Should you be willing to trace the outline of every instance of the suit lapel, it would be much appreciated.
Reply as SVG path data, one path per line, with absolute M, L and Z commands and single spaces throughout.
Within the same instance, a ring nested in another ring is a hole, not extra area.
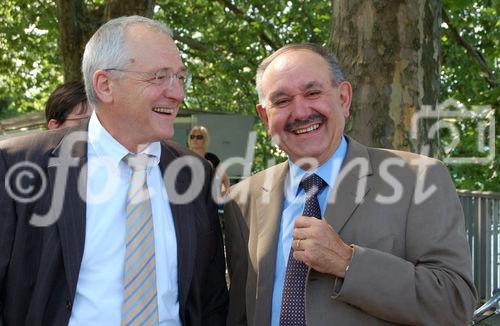
M 69 289 L 70 297 L 73 299 L 75 295 L 79 272 L 83 255 L 85 239 L 86 217 L 86 205 L 85 201 L 87 180 L 87 170 L 86 166 L 87 158 L 87 133 L 86 128 L 88 124 L 82 126 L 71 130 L 64 136 L 59 144 L 54 150 L 48 164 L 49 191 L 55 196 L 58 196 L 62 202 L 62 211 L 56 222 L 60 237 L 64 267 Z M 67 172 L 67 177 L 62 173 L 65 169 Z
M 177 245 L 178 281 L 179 285 L 178 289 L 179 295 L 180 310 L 181 314 L 186 311 L 185 306 L 187 301 L 189 290 L 194 268 L 194 264 L 196 252 L 196 232 L 193 208 L 193 205 L 181 205 L 170 202 L 171 210 L 176 233 Z M 173 162 L 176 157 L 172 151 L 162 142 L 162 150 L 160 160 L 160 168 L 163 176 L 169 164 Z M 189 181 L 187 177 L 184 173 L 179 173 L 176 177 L 175 184 L 175 188 L 179 193 L 183 193 L 178 189 L 187 189 L 189 185 Z M 166 180 L 165 188 L 170 199 L 173 198 L 173 188 L 171 182 L 174 180 Z M 180 318 L 185 321 L 184 316 Z
M 366 148 L 351 138 L 347 136 L 348 144 L 348 150 L 335 184 L 329 197 L 328 204 L 324 216 L 325 220 L 339 233 L 352 215 L 357 207 L 361 204 L 363 200 L 370 190 L 370 186 L 368 180 L 369 176 L 373 175 L 372 168 L 368 153 Z
M 257 225 L 258 233 L 256 255 L 258 262 L 258 272 L 257 287 L 255 307 L 255 320 L 257 324 L 269 325 L 270 321 L 272 301 L 274 277 L 275 272 L 279 227 L 281 219 L 281 212 L 284 195 L 284 186 L 286 177 L 288 170 L 288 164 L 285 162 L 270 170 L 264 177 L 265 179 L 261 189 L 261 195 L 256 198 L 257 202 L 253 203 L 257 208 L 257 217 L 258 221 Z

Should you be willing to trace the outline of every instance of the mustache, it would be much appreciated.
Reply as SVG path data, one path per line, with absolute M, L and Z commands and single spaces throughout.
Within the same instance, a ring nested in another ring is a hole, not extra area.
M 299 120 L 295 120 L 287 123 L 285 129 L 287 131 L 291 131 L 298 128 L 314 123 L 323 123 L 326 119 L 324 116 L 318 113 L 314 113 L 309 116 L 305 119 Z

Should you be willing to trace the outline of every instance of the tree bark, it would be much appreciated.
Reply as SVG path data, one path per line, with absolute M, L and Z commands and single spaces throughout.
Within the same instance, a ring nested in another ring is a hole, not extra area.
M 81 23 L 85 18 L 83 0 L 58 0 L 57 4 L 58 14 L 58 22 L 60 31 L 59 42 L 59 51 L 62 59 L 64 78 L 65 82 L 81 79 L 82 78 L 81 67 L 81 60 L 86 40 L 84 37 L 84 31 Z
M 129 0 L 125 1 L 113 0 L 107 0 L 100 6 L 92 10 L 87 8 L 84 0 L 57 0 L 58 14 L 58 22 L 60 30 L 59 44 L 60 54 L 62 59 L 64 78 L 65 82 L 82 79 L 81 62 L 85 45 L 88 40 L 95 31 L 103 24 L 109 20 L 116 17 L 132 15 L 139 15 L 152 18 L 155 0 Z
M 105 4 L 104 17 L 104 22 L 108 21 L 108 20 L 122 16 L 138 15 L 152 18 L 155 2 L 155 0 L 125 0 L 127 1 L 119 0 L 107 0 Z
M 363 143 L 372 146 L 418 151 L 418 144 L 410 138 L 411 122 L 413 115 L 425 105 L 435 106 L 438 100 L 439 84 L 440 33 L 441 0 L 332 0 L 333 13 L 330 46 L 338 58 L 354 88 L 351 116 L 345 131 Z

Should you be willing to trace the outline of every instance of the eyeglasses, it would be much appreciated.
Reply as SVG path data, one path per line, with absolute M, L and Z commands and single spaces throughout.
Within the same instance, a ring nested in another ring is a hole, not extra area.
M 202 135 L 190 135 L 190 139 L 192 140 L 196 139 L 199 140 L 203 140 L 204 138 L 204 136 Z
M 143 76 L 142 81 L 148 82 L 155 85 L 160 86 L 166 83 L 168 89 L 171 89 L 175 80 L 178 80 L 181 86 L 185 89 L 189 87 L 191 80 L 191 74 L 186 70 L 177 73 L 173 73 L 169 68 L 163 68 L 155 72 L 144 72 L 128 70 L 116 68 L 103 69 L 106 71 L 117 71 L 125 73 L 131 73 L 138 74 Z

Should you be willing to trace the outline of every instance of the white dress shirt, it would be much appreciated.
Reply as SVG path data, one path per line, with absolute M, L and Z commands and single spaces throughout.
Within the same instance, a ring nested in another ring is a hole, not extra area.
M 80 325 L 120 325 L 124 286 L 123 281 L 124 277 L 127 192 L 132 171 L 122 160 L 129 152 L 104 129 L 94 111 L 89 122 L 88 149 L 88 167 L 85 240 L 84 249 L 73 307 L 69 325 L 73 326 Z M 177 244 L 174 224 L 167 194 L 165 190 L 159 164 L 161 146 L 158 141 L 149 145 L 143 152 L 154 157 L 147 171 L 147 182 L 151 200 L 154 227 L 158 308 L 160 325 L 181 325 L 179 314 L 177 262 Z

